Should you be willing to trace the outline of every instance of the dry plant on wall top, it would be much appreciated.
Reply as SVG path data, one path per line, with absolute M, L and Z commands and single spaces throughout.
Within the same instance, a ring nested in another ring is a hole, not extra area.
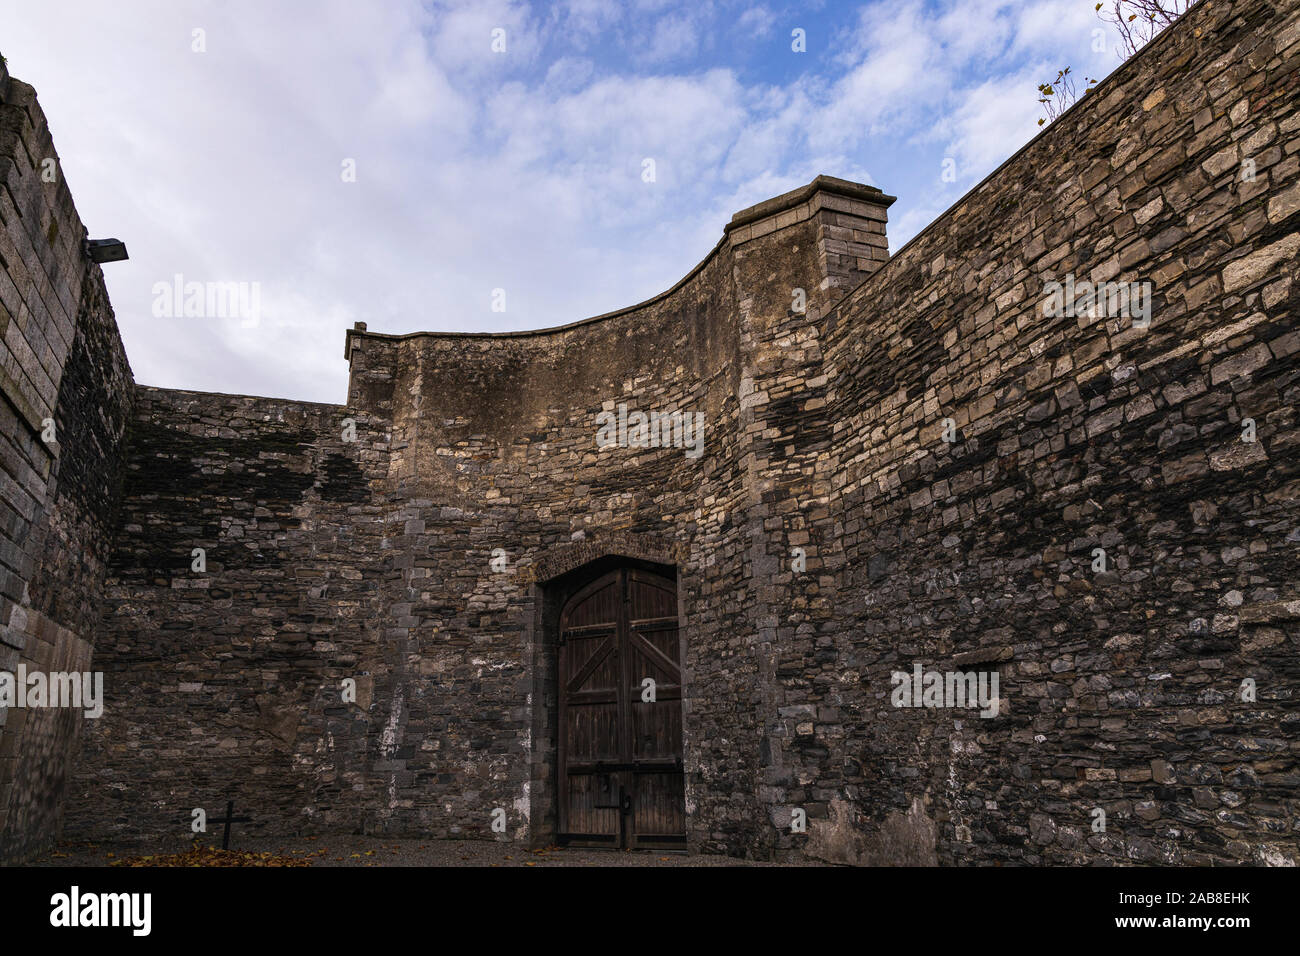
M 1101 20 L 1114 26 L 1119 35 L 1121 43 L 1118 53 L 1124 60 L 1133 55 L 1157 34 L 1176 21 L 1196 0 L 1110 0 L 1110 4 L 1098 1 L 1093 9 Z M 1079 97 L 1069 67 L 1059 70 L 1055 80 L 1038 85 L 1039 101 L 1045 115 L 1037 120 L 1039 127 L 1052 122 L 1065 112 Z M 1100 81 L 1086 77 L 1085 96 Z

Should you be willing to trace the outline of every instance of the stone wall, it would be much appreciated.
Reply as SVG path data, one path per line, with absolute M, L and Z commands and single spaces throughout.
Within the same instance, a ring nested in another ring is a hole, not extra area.
M 83 253 L 84 229 L 73 206 L 43 114 L 30 87 L 10 77 L 0 65 L 0 394 L 0 672 L 83 672 L 89 670 L 100 606 L 100 588 L 116 522 L 123 437 L 132 391 L 132 379 L 100 271 Z M 58 831 L 64 789 L 83 717 L 81 710 L 0 706 L 0 860 L 22 857 L 49 842 Z
M 948 863 L 1297 863 L 1300 591 L 1300 468 L 1297 251 L 1300 247 L 1300 3 L 1204 2 L 907 246 L 826 316 L 826 359 L 832 427 L 829 490 L 802 508 L 825 507 L 823 557 L 842 569 L 837 614 L 821 613 L 814 629 L 782 641 L 781 697 L 807 718 L 803 731 L 791 720 L 772 732 L 786 766 L 776 795 L 783 803 L 830 802 L 808 841 L 822 853 L 863 861 L 897 858 L 900 838 Z M 999 672 L 1000 716 L 891 708 L 891 672 L 924 669 Z M 1096 316 L 1049 316 L 1045 288 L 1070 274 L 1081 280 L 1154 283 L 1150 327 L 1103 308 Z M 1095 809 L 1106 812 L 1106 832 L 1094 832 Z M 1255 681 L 1256 699 L 1243 701 L 1243 680 Z M 1256 441 L 1243 441 L 1245 419 L 1254 419 Z M 955 443 L 943 441 L 943 419 L 955 425 Z
M 106 589 L 112 607 L 98 659 L 111 676 L 115 706 L 90 735 L 68 816 L 69 837 L 186 836 L 192 808 L 220 809 L 229 797 L 254 810 L 253 832 L 284 833 L 343 828 L 430 836 L 487 835 L 492 809 L 506 809 L 511 839 L 542 841 L 554 832 L 554 651 L 544 619 L 576 567 L 613 554 L 678 570 L 687 611 L 692 683 L 691 799 L 701 807 L 699 845 L 730 850 L 761 838 L 754 779 L 760 728 L 749 705 L 732 699 L 748 659 L 752 612 L 743 598 L 751 505 L 736 423 L 763 372 L 740 349 L 746 337 L 773 357 L 787 354 L 780 336 L 801 336 L 808 316 L 790 311 L 796 286 L 814 311 L 828 308 L 836 289 L 883 261 L 885 205 L 879 190 L 827 179 L 738 214 L 716 249 L 676 288 L 640 306 L 558 330 L 514 335 L 347 335 L 352 376 L 346 408 L 141 388 L 137 398 L 120 534 Z M 706 422 L 702 456 L 690 458 L 683 449 L 597 449 L 595 416 L 622 403 L 640 411 L 700 411 Z M 330 494 L 330 465 L 358 472 L 344 499 Z M 345 677 L 365 688 L 353 706 L 339 699 Z M 194 547 L 206 549 L 207 570 L 190 572 Z M 342 422 L 356 421 L 356 441 L 342 441 Z
M 112 709 L 91 734 L 69 811 L 69 836 L 186 838 L 191 808 L 219 809 L 232 795 L 266 833 L 349 829 L 430 837 L 486 836 L 492 809 L 507 810 L 510 839 L 545 842 L 554 832 L 554 612 L 583 568 L 618 558 L 676 573 L 683 617 L 688 840 L 697 851 L 870 863 L 1297 862 L 1295 697 L 1298 624 L 1295 322 L 1299 1 L 1205 0 L 891 259 L 884 240 L 887 195 L 829 178 L 738 213 L 709 257 L 671 291 L 632 308 L 558 329 L 506 335 L 346 333 L 351 376 L 346 407 L 140 388 L 99 660 L 110 674 Z M 892 673 L 925 670 L 998 673 L 998 716 L 891 705 Z M 596 447 L 597 414 L 618 409 L 703 412 L 704 450 Z M 1047 286 L 1077 280 L 1154 284 L 1149 328 L 1123 316 L 1046 314 Z M 809 833 L 790 832 L 795 809 L 807 812 Z M 207 570 L 190 570 L 193 548 L 206 549 Z M 359 685 L 355 703 L 340 696 L 346 678 Z
M 223 811 L 228 798 L 252 805 L 262 822 L 273 808 L 284 808 L 283 826 L 354 826 L 364 794 L 358 787 L 377 760 L 384 723 L 365 720 L 372 699 L 382 699 L 391 670 L 404 664 L 376 628 L 376 604 L 385 571 L 383 499 L 371 491 L 388 469 L 386 428 L 336 406 L 139 387 L 135 401 L 118 539 L 104 587 L 108 605 L 96 662 L 106 673 L 110 706 L 88 730 L 67 813 L 67 835 L 188 837 L 192 810 Z M 357 681 L 359 707 L 343 703 L 343 677 Z

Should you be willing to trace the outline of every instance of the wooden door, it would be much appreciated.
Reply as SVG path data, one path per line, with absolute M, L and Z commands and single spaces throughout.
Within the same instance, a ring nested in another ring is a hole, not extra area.
M 578 591 L 566 604 L 560 619 L 559 678 L 559 832 L 563 841 L 619 847 L 659 847 L 685 844 L 684 782 L 682 760 L 682 687 L 676 587 L 674 580 L 639 570 L 621 569 L 604 574 Z

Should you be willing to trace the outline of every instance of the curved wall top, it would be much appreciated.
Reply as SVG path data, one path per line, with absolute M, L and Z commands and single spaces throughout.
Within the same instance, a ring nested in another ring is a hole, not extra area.
M 887 259 L 886 211 L 893 199 L 874 187 L 823 176 L 805 186 L 736 213 L 711 253 L 675 287 L 638 305 L 557 328 L 509 333 L 419 333 L 391 335 L 368 332 L 362 324 L 346 333 L 346 354 L 350 362 L 349 406 L 391 420 L 399 448 L 391 475 L 400 482 L 427 481 L 445 489 L 452 471 L 465 480 L 466 463 L 457 457 L 481 454 L 503 459 L 538 457 L 536 467 L 554 475 L 573 466 L 595 439 L 596 419 L 602 410 L 617 414 L 621 406 L 648 414 L 679 411 L 703 415 L 715 450 L 734 429 L 737 409 L 773 329 L 794 320 L 809 328 L 842 295 Z M 796 290 L 801 290 L 806 312 L 795 314 Z M 537 449 L 546 434 L 552 449 Z
M 371 411 L 382 412 L 393 398 L 389 385 L 399 377 L 404 364 L 422 360 L 439 367 L 447 387 L 466 387 L 477 375 L 465 365 L 480 366 L 484 376 L 553 399 L 568 392 L 576 397 L 592 383 L 603 389 L 629 375 L 657 374 L 707 379 L 734 362 L 739 345 L 736 319 L 754 285 L 739 289 L 734 269 L 737 256 L 759 256 L 779 273 L 766 281 L 789 303 L 796 288 L 805 289 L 809 318 L 815 318 L 887 259 L 886 209 L 895 200 L 874 187 L 821 175 L 811 183 L 738 212 L 724 228 L 724 236 L 694 269 L 667 291 L 638 304 L 562 326 L 536 330 L 495 333 L 420 332 L 397 335 L 369 332 L 363 322 L 346 333 L 345 354 L 351 365 L 348 404 Z M 800 257 L 782 257 L 776 250 L 783 245 L 799 250 Z M 476 392 L 475 409 L 484 409 L 482 392 Z M 448 361 L 461 371 L 449 377 Z

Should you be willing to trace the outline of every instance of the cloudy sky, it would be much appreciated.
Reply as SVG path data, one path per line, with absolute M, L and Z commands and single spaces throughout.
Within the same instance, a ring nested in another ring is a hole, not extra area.
M 1039 132 L 1036 86 L 1069 64 L 1074 75 L 1104 77 L 1121 63 L 1109 32 L 1099 53 L 1093 0 L 887 0 L 867 3 L 704 0 L 571 0 L 551 3 L 318 0 L 92 0 L 0 0 L 0 48 L 13 75 L 36 86 L 78 209 L 93 237 L 119 237 L 129 245 L 130 261 L 105 265 L 112 301 L 137 381 L 144 384 L 341 403 L 346 397 L 345 329 L 362 320 L 374 331 L 500 331 L 554 326 L 636 303 L 671 286 L 710 251 L 733 212 L 827 173 L 875 185 L 900 198 L 891 209 L 890 242 L 894 251 Z M 247 282 L 247 309 L 224 315 L 168 315 L 177 278 L 186 283 Z

